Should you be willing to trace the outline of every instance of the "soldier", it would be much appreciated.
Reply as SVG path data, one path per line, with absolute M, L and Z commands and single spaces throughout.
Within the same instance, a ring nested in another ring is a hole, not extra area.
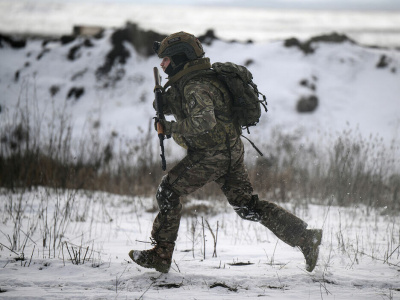
M 296 216 L 274 203 L 259 199 L 258 195 L 254 194 L 244 162 L 244 147 L 240 137 L 241 132 L 232 120 L 230 99 L 226 99 L 228 94 L 221 84 L 214 84 L 218 80 L 212 70 L 209 58 L 204 57 L 203 47 L 196 37 L 183 31 L 167 36 L 162 42 L 155 42 L 154 50 L 162 60 L 161 65 L 169 80 L 165 86 L 169 87 L 164 94 L 163 101 L 164 113 L 174 116 L 176 121 L 158 120 L 165 130 L 165 135 L 171 135 L 177 143 L 187 149 L 187 155 L 163 177 L 156 193 L 159 211 L 152 228 L 151 237 L 155 247 L 145 251 L 131 250 L 128 255 L 136 263 L 146 268 L 151 268 L 164 273 L 169 271 L 180 224 L 182 206 L 180 197 L 191 193 L 208 183 L 214 181 L 218 184 L 236 213 L 243 219 L 260 223 L 269 229 L 279 238 L 292 247 L 299 247 L 305 258 L 307 271 L 311 272 L 316 265 L 323 231 L 319 229 L 307 229 L 307 224 Z

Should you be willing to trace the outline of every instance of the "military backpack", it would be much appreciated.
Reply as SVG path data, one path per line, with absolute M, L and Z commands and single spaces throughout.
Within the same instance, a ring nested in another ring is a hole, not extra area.
M 220 107 L 216 113 L 216 118 L 222 117 L 231 119 L 238 131 L 239 136 L 243 128 L 250 134 L 249 127 L 254 126 L 259 122 L 263 108 L 267 113 L 267 103 L 265 95 L 258 91 L 257 85 L 252 81 L 253 77 L 250 71 L 245 67 L 230 62 L 222 63 L 218 62 L 211 65 L 207 57 L 208 63 L 203 65 L 199 64 L 185 69 L 179 74 L 169 80 L 164 87 L 164 89 L 176 82 L 185 75 L 185 80 L 179 81 L 178 88 L 181 94 L 187 82 L 196 77 L 209 77 L 216 78 L 219 80 L 211 80 L 210 83 L 217 87 L 223 94 L 228 93 L 226 98 L 230 99 L 229 108 L 225 112 Z M 241 135 L 247 139 L 261 156 L 263 155 L 259 149 L 246 136 Z M 225 114 L 229 111 L 229 115 Z M 261 100 L 258 98 L 262 96 Z
M 219 62 L 212 64 L 212 68 L 216 73 L 219 80 L 226 85 L 231 95 L 232 102 L 232 115 L 234 122 L 249 133 L 249 127 L 254 126 L 259 122 L 263 108 L 267 113 L 267 103 L 265 95 L 258 91 L 257 85 L 253 81 L 253 77 L 250 71 L 245 67 L 230 62 L 222 63 Z M 261 100 L 258 98 L 262 96 Z

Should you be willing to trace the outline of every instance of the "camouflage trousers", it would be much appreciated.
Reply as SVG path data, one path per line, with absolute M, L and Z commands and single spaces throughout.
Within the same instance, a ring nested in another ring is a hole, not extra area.
M 244 149 L 242 141 L 239 138 L 238 141 L 230 151 L 188 152 L 187 156 L 168 172 L 160 186 L 166 186 L 170 190 L 169 194 L 175 195 L 176 199 L 176 205 L 167 210 L 160 211 L 154 221 L 152 231 L 152 238 L 159 242 L 174 242 L 177 238 L 181 216 L 182 205 L 179 201 L 179 196 L 190 194 L 208 183 L 214 181 L 220 186 L 227 199 L 230 204 L 240 217 L 247 220 L 259 222 L 270 230 L 280 239 L 291 246 L 297 246 L 302 234 L 306 231 L 307 224 L 293 214 L 274 203 L 263 200 L 259 200 L 257 195 L 252 195 L 253 189 L 246 169 L 244 165 Z

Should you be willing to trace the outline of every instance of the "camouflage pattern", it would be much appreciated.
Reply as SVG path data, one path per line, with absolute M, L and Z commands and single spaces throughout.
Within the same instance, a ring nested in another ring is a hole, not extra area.
M 160 272 L 164 273 L 168 273 L 171 265 L 172 257 L 175 245 L 174 243 L 157 243 L 153 249 L 147 250 L 132 250 L 129 252 L 129 256 L 134 262 L 143 267 L 148 268 L 153 268 Z
M 243 218 L 253 221 L 258 221 L 269 229 L 278 237 L 283 241 L 292 246 L 297 246 L 300 238 L 305 231 L 307 224 L 292 214 L 281 207 L 269 201 L 261 201 L 257 199 L 255 205 L 250 204 L 254 198 L 252 194 L 253 190 L 243 161 L 244 155 L 244 150 L 242 142 L 239 138 L 237 142 L 231 149 L 230 154 L 228 150 L 216 151 L 189 151 L 187 156 L 173 168 L 169 171 L 167 176 L 163 179 L 168 183 L 170 189 L 175 193 L 181 196 L 189 194 L 208 183 L 214 181 L 219 185 L 230 203 L 236 212 Z M 180 203 L 176 208 L 169 210 L 166 214 L 159 213 L 156 218 L 153 225 L 152 236 L 156 241 L 169 242 L 175 242 L 178 233 L 181 216 L 182 205 Z M 242 209 L 252 208 L 249 213 L 250 218 L 240 213 Z
M 298 246 L 301 238 L 306 231 L 307 224 L 281 207 L 271 202 L 259 200 L 257 195 L 253 195 L 253 189 L 244 162 L 244 148 L 237 128 L 229 118 L 229 104 L 228 93 L 218 88 L 214 81 L 218 79 L 203 70 L 192 72 L 184 76 L 172 85 L 165 94 L 165 102 L 164 113 L 174 115 L 176 122 L 172 123 L 172 131 L 174 139 L 180 144 L 188 149 L 187 156 L 168 172 L 163 179 L 157 194 L 157 198 L 160 208 L 168 207 L 168 209 L 161 209 L 154 222 L 152 232 L 153 239 L 158 242 L 175 242 L 178 234 L 182 206 L 179 202 L 179 196 L 188 195 L 210 182 L 215 181 L 220 187 L 230 204 L 240 217 L 247 220 L 259 222 L 270 230 L 283 241 L 292 246 Z M 171 206 L 164 206 L 163 201 Z M 200 64 L 198 59 L 195 64 Z
M 321 243 L 322 239 L 322 233 L 323 233 L 321 229 L 311 229 L 307 230 L 305 234 L 304 234 L 300 244 L 300 249 L 302 252 L 306 260 L 306 269 L 308 272 L 312 272 L 315 267 L 316 266 L 319 254 L 319 247 Z
M 174 139 L 181 146 L 195 150 L 221 150 L 227 148 L 227 143 L 234 145 L 239 135 L 237 129 L 232 120 L 229 116 L 231 107 L 225 103 L 230 103 L 229 99 L 226 99 L 228 92 L 219 90 L 212 82 L 216 77 L 193 77 L 203 71 L 196 71 L 189 75 L 193 78 L 188 80 L 184 76 L 180 81 L 185 81 L 185 86 L 181 87 L 177 84 L 170 87 L 165 95 L 164 115 L 172 114 L 175 118 L 176 122 L 171 124 L 171 129 Z M 224 114 L 215 114 L 222 110 Z M 199 61 L 206 60 L 201 58 Z
M 307 224 L 299 218 L 276 204 L 272 202 L 266 201 L 259 201 L 256 209 L 261 212 L 261 218 L 260 223 L 266 227 L 270 230 L 280 239 L 286 243 L 293 247 L 299 246 L 299 241 L 306 231 Z
M 157 55 L 161 58 L 168 56 L 170 57 L 176 54 L 185 53 L 188 58 L 192 60 L 198 58 L 202 57 L 204 55 L 204 51 L 201 42 L 193 35 L 189 33 L 181 31 L 168 36 L 159 43 L 159 47 L 156 51 Z

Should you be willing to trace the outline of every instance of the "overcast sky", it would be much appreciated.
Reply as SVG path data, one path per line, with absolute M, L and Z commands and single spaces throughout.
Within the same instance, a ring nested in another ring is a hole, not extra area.
M 162 0 L 28 0 L 34 2 L 38 1 L 71 2 L 120 2 L 142 4 L 146 4 L 197 5 L 237 6 L 252 7 L 281 8 L 294 9 L 334 9 L 367 10 L 400 10 L 400 0 L 172 0 L 168 1 Z

